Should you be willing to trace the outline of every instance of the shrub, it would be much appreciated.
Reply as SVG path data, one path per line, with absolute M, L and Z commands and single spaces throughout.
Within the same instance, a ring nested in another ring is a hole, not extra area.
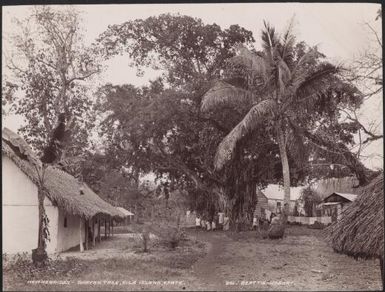
M 268 232 L 268 237 L 271 239 L 278 239 L 283 238 L 285 230 L 285 225 L 280 223 L 278 224 L 272 224 Z
M 142 232 L 141 237 L 143 245 L 143 252 L 148 252 L 149 250 L 150 234 L 147 230 L 146 230 Z

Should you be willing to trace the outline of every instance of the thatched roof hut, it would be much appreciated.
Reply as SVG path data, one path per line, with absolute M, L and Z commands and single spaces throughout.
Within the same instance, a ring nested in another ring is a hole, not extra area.
M 354 176 L 349 176 L 351 177 L 333 178 L 323 179 L 318 181 L 311 188 L 323 199 L 333 193 L 341 193 L 360 194 L 361 188 L 354 187 L 359 184 L 358 179 Z
M 89 219 L 97 215 L 110 216 L 117 220 L 121 220 L 126 216 L 108 203 L 103 200 L 88 187 L 86 183 L 81 183 L 73 176 L 53 166 L 47 166 L 45 173 L 45 177 L 44 186 L 46 190 L 47 197 L 51 200 L 53 204 L 71 214 L 77 215 L 85 219 Z M 35 155 L 27 143 L 19 136 L 6 128 L 2 132 L 2 153 L 8 157 L 36 184 L 38 184 L 38 176 L 37 171 L 41 172 L 42 166 L 39 160 Z M 33 165 L 32 161 L 36 162 L 37 168 Z M 82 186 L 82 192 L 79 191 Z
M 125 215 L 125 217 L 133 216 L 134 214 L 126 209 L 122 207 L 116 207 L 119 211 Z
M 383 172 L 368 185 L 361 190 L 361 194 L 357 198 L 342 214 L 341 219 L 330 226 L 325 230 L 327 238 L 336 252 L 343 253 L 356 258 L 384 258 L 384 197 Z

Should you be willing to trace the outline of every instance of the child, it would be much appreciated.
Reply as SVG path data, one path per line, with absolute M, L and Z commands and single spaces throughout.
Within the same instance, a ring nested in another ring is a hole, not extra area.
M 201 221 L 200 217 L 197 216 L 195 220 L 195 225 L 196 229 L 199 229 L 201 226 Z
M 211 229 L 211 225 L 209 220 L 207 220 L 206 223 L 207 231 L 210 231 Z

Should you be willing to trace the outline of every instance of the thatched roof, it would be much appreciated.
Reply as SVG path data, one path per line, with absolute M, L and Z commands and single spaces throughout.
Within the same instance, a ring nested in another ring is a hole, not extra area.
M 343 199 L 343 200 L 352 202 L 356 199 L 358 195 L 354 194 L 346 193 L 339 193 L 335 192 L 326 197 L 321 201 L 326 202 L 332 202 L 337 199 Z
M 335 192 L 341 193 L 345 193 L 356 194 L 360 193 L 361 188 L 355 188 L 359 183 L 357 178 L 353 176 L 348 177 L 338 178 L 331 178 L 319 180 L 312 188 L 321 198 L 324 198 Z
M 122 207 L 116 207 L 119 211 L 125 215 L 125 217 L 133 216 L 134 214 L 131 212 Z
M 89 219 L 97 215 L 101 215 L 110 216 L 120 220 L 124 218 L 124 214 L 108 203 L 103 200 L 96 194 L 84 183 L 80 183 L 76 178 L 61 170 L 52 166 L 47 166 L 45 173 L 44 187 L 46 191 L 47 197 L 51 200 L 53 204 L 64 210 L 68 213 L 80 216 L 86 219 Z M 39 181 L 37 170 L 40 174 L 42 170 L 42 165 L 26 142 L 16 134 L 5 128 L 2 133 L 2 153 L 8 157 L 37 185 Z M 83 194 L 79 193 L 82 186 Z M 38 167 L 35 167 L 32 161 L 36 163 Z
M 357 198 L 342 214 L 341 219 L 334 223 L 325 230 L 328 240 L 331 244 L 334 250 L 358 258 L 371 258 L 384 256 L 384 197 L 383 172 L 368 185 L 361 190 L 361 194 Z
M 284 190 L 283 186 L 276 184 L 269 184 L 266 188 L 261 190 L 264 194 L 269 200 L 284 200 Z M 291 201 L 295 201 L 299 199 L 301 197 L 301 193 L 304 188 L 303 186 L 300 186 L 296 187 L 290 187 L 290 199 Z

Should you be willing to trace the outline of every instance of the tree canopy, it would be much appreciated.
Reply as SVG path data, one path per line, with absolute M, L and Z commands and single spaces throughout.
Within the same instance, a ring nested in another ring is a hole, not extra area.
M 28 23 L 19 23 L 23 33 L 14 39 L 18 54 L 23 57 L 24 62 L 8 64 L 15 77 L 2 85 L 6 99 L 14 104 L 14 111 L 26 118 L 28 124 L 20 130 L 36 149 L 41 150 L 50 139 L 49 135 L 60 114 L 65 114 L 72 128 L 72 156 L 82 155 L 87 158 L 81 164 L 82 174 L 87 182 L 99 191 L 108 193 L 107 200 L 127 202 L 122 195 L 129 192 L 138 201 L 141 193 L 134 190 L 141 174 L 154 173 L 159 180 L 167 181 L 163 188 L 171 193 L 176 189 L 187 190 L 190 207 L 209 213 L 216 209 L 228 209 L 233 220 L 249 220 L 256 202 L 256 188 L 272 183 L 284 183 L 286 189 L 313 177 L 345 176 L 355 174 L 362 185 L 368 180 L 368 171 L 350 149 L 356 144 L 354 136 L 361 127 L 356 121 L 341 121 L 341 108 L 357 109 L 362 105 L 363 95 L 350 81 L 341 77 L 342 67 L 329 63 L 319 50 L 295 39 L 291 26 L 280 35 L 267 22 L 261 35 L 262 51 L 257 51 L 253 46 L 254 39 L 251 32 L 235 24 L 224 30 L 216 24 L 205 24 L 199 19 L 188 16 L 166 14 L 112 25 L 100 35 L 92 48 L 85 48 L 79 30 L 79 15 L 73 10 L 57 10 L 46 8 L 36 8 L 30 19 L 35 22 L 38 28 L 33 35 Z M 100 71 L 100 58 L 109 59 L 119 54 L 126 54 L 140 75 L 147 68 L 161 69 L 162 76 L 141 87 L 128 83 L 123 85 L 105 84 L 91 92 L 85 82 Z M 91 129 L 95 126 L 96 116 L 100 122 L 97 128 L 104 154 L 89 152 L 86 148 Z M 19 90 L 25 94 L 21 97 L 16 94 Z
M 24 20 L 18 20 L 12 40 L 14 47 L 13 54 L 7 60 L 7 67 L 12 74 L 7 75 L 8 81 L 3 84 L 3 88 L 7 93 L 5 100 L 12 105 L 11 108 L 14 113 L 23 116 L 26 123 L 19 131 L 34 148 L 40 152 L 49 141 L 60 114 L 65 114 L 71 128 L 73 136 L 70 152 L 75 153 L 80 153 L 87 143 L 88 133 L 93 124 L 94 116 L 90 110 L 92 103 L 87 86 L 84 82 L 100 71 L 97 57 L 90 48 L 85 48 L 80 31 L 80 20 L 79 13 L 72 8 L 54 9 L 47 6 L 35 7 L 28 18 Z

